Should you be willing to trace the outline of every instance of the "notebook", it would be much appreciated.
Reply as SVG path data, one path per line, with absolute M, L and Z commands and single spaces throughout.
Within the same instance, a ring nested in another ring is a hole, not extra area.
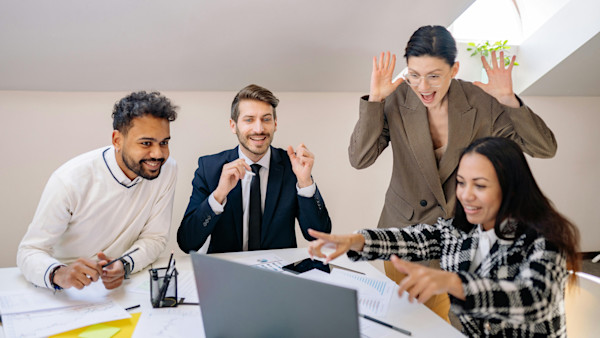
M 191 256 L 206 337 L 360 337 L 359 320 L 356 290 L 336 286 L 300 278 L 283 273 L 253 267 L 193 252 Z

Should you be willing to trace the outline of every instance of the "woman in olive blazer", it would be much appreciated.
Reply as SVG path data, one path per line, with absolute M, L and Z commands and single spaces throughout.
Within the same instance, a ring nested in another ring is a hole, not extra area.
M 438 217 L 451 218 L 454 210 L 455 198 L 456 174 L 460 152 L 476 139 L 488 136 L 497 136 L 511 139 L 519 144 L 524 152 L 534 157 L 548 158 L 555 154 L 557 145 L 553 134 L 541 118 L 525 105 L 515 108 L 500 104 L 497 100 L 472 83 L 453 79 L 448 90 L 448 141 L 446 150 L 438 164 L 435 157 L 433 142 L 429 129 L 427 109 L 406 82 L 402 84 L 382 102 L 369 102 L 364 96 L 360 103 L 360 117 L 353 132 L 349 148 L 350 161 L 353 167 L 360 169 L 370 166 L 391 142 L 393 153 L 393 170 L 378 228 L 401 227 L 419 223 L 434 224 Z

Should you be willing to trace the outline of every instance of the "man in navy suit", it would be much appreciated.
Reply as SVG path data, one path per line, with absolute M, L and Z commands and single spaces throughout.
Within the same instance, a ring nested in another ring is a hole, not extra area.
M 177 234 L 178 245 L 184 252 L 199 250 L 211 235 L 208 253 L 287 248 L 296 248 L 295 221 L 297 217 L 304 237 L 309 241 L 314 239 L 306 232 L 310 228 L 329 233 L 331 229 L 331 222 L 323 200 L 310 174 L 314 163 L 314 156 L 302 143 L 294 150 L 290 145 L 287 150 L 270 147 L 277 127 L 276 110 L 279 100 L 268 90 L 256 85 L 249 85 L 238 93 L 232 103 L 230 125 L 232 132 L 237 135 L 240 144 L 236 148 L 212 155 L 200 157 L 193 181 L 192 195 Z

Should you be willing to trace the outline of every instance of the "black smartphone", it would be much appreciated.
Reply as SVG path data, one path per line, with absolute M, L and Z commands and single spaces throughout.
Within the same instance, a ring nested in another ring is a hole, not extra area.
M 296 274 L 298 274 L 309 271 L 309 270 L 316 269 L 329 273 L 334 269 L 340 269 L 356 273 L 365 274 L 361 272 L 341 267 L 336 265 L 330 264 L 325 264 L 321 261 L 317 260 L 313 260 L 309 258 L 304 259 L 282 267 L 283 270 Z

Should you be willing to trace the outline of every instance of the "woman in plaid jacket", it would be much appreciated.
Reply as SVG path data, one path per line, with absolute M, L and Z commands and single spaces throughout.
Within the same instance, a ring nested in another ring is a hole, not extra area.
M 422 303 L 434 295 L 447 292 L 451 295 L 452 310 L 459 318 L 463 326 L 464 333 L 472 337 L 496 336 L 501 337 L 566 337 L 564 298 L 565 285 L 569 277 L 568 269 L 579 270 L 579 232 L 573 224 L 557 212 L 538 187 L 521 150 L 515 142 L 504 138 L 489 137 L 477 140 L 462 152 L 457 175 L 457 202 L 454 219 L 447 220 L 439 219 L 435 225 L 420 224 L 400 229 L 380 229 L 362 230 L 350 235 L 330 235 L 310 230 L 310 235 L 318 239 L 309 245 L 309 254 L 325 258 L 327 262 L 346 252 L 351 259 L 391 259 L 396 269 L 408 275 L 399 285 L 399 294 L 408 293 L 410 301 L 417 300 Z M 408 261 L 439 259 L 442 270 L 431 269 Z M 335 243 L 336 251 L 326 257 L 320 250 L 325 243 Z

